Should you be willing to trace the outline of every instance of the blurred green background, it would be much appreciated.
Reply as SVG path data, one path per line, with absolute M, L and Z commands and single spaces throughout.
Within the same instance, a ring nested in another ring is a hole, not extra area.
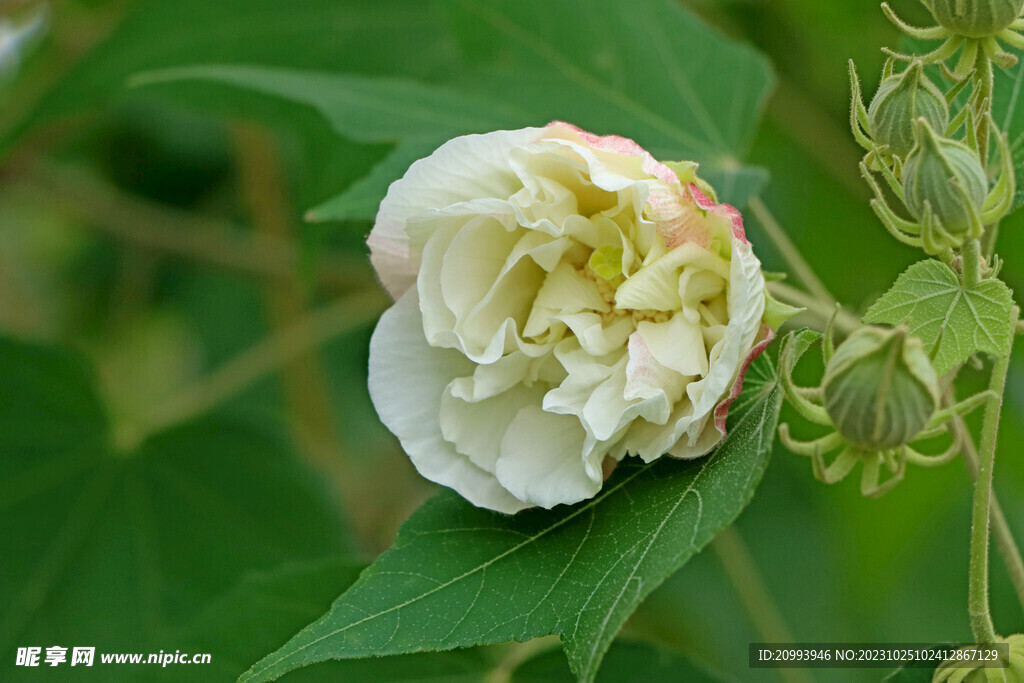
M 366 220 L 306 222 L 305 214 L 365 176 L 391 145 L 340 138 L 314 110 L 293 103 L 207 84 L 128 89 L 126 77 L 150 69 L 203 62 L 271 65 L 441 83 L 465 58 L 436 5 L 407 0 L 180 0 L 65 0 L 49 6 L 45 27 L 29 45 L 15 72 L 0 73 L 0 404 L 0 680 L 41 679 L 71 674 L 13 667 L 17 646 L 92 645 L 105 652 L 193 651 L 214 653 L 215 665 L 188 670 L 187 680 L 229 680 L 321 613 L 369 561 L 389 545 L 400 522 L 435 490 L 418 476 L 394 439 L 379 423 L 366 393 L 367 343 L 376 317 L 388 304 L 365 257 Z M 962 464 L 915 472 L 878 501 L 861 498 L 854 479 L 827 488 L 812 479 L 809 462 L 778 448 L 759 493 L 736 525 L 768 590 L 798 641 L 924 642 L 969 640 L 966 605 L 970 483 Z M 772 61 L 779 80 L 748 158 L 772 174 L 761 196 L 835 296 L 860 313 L 920 254 L 889 239 L 867 206 L 868 193 L 855 171 L 859 153 L 848 132 L 846 60 L 855 59 L 869 93 L 877 83 L 883 46 L 900 43 L 875 3 L 802 0 L 690 0 L 683 4 L 723 33 L 758 47 Z M 623 637 L 656 643 L 679 676 L 678 654 L 731 680 L 779 680 L 774 672 L 747 669 L 747 643 L 759 639 L 718 554 L 708 549 L 659 589 L 630 620 Z M 317 667 L 293 677 L 344 676 L 346 680 L 409 680 L 428 671 L 441 680 L 481 680 L 534 651 L 511 645 L 445 657 L 425 655 Z M 1024 365 L 1012 365 L 996 473 L 996 490 L 1020 542 L 1024 542 Z M 1019 213 L 1004 223 L 998 250 L 1007 262 L 1002 275 L 1016 292 L 1024 282 L 1024 220 Z M 1024 632 L 1024 623 L 997 555 L 993 556 L 993 613 L 999 631 Z M 786 270 L 756 221 L 748 217 L 748 233 L 768 270 Z M 609 659 L 606 676 L 642 680 L 627 646 Z M 808 680 L 880 680 L 883 671 L 808 671 Z M 29 21 L 41 3 L 0 0 L 0 16 Z M 516 681 L 562 675 L 556 660 L 514 674 Z M 927 22 L 917 1 L 892 3 L 908 20 Z M 103 677 L 156 675 L 127 666 Z M 967 371 L 965 387 L 978 385 L 981 373 Z M 175 681 L 182 669 L 159 672 Z

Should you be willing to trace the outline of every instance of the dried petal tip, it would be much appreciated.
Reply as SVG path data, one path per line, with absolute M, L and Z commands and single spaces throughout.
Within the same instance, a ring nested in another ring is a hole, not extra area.
M 984 205 L 988 189 L 985 171 L 976 152 L 963 143 L 941 136 L 925 118 L 918 118 L 915 129 L 916 145 L 907 158 L 903 173 L 903 186 L 908 210 L 919 220 L 924 220 L 929 213 L 940 221 L 945 231 L 954 238 L 955 243 L 947 246 L 959 246 L 964 239 L 979 237 L 972 232 L 980 225 L 979 217 Z
M 890 76 L 882 81 L 868 111 L 870 133 L 876 145 L 888 147 L 890 153 L 905 159 L 915 144 L 915 120 L 923 117 L 935 130 L 945 130 L 949 122 L 948 106 L 943 93 L 926 77 L 920 60 L 915 60 L 903 73 Z
M 826 367 L 822 385 L 824 407 L 837 430 L 849 444 L 866 451 L 883 451 L 897 448 L 910 442 L 925 426 L 939 405 L 938 378 L 919 340 L 909 335 L 903 326 L 890 330 L 872 327 L 861 328 L 850 336 L 837 350 Z
M 939 24 L 950 32 L 970 38 L 982 38 L 996 34 L 1006 29 L 1019 17 L 1024 6 L 1024 0 L 922 0 Z

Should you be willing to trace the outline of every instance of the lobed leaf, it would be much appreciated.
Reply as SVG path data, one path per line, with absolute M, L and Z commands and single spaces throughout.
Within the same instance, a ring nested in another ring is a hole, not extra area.
M 932 356 L 935 369 L 941 376 L 977 352 L 985 352 L 998 356 L 1008 354 L 1014 331 L 1011 319 L 1013 304 L 1012 292 L 998 279 L 986 279 L 971 287 L 962 285 L 955 273 L 943 263 L 935 260 L 924 260 L 913 265 L 900 275 L 890 290 L 871 306 L 863 318 L 865 323 L 907 324 L 911 333 L 920 338 L 926 351 Z

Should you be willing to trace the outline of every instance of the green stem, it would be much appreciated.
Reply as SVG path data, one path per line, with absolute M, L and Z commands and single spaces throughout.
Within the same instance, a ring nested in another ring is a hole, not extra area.
M 998 549 L 1021 606 L 1024 610 L 1024 559 L 1021 554 L 994 490 L 992 496 L 992 516 L 991 520 L 992 532 Z M 964 461 L 973 479 L 977 480 L 979 456 L 972 437 L 959 416 L 956 420 L 956 427 L 962 434 Z
M 981 279 L 981 269 L 980 265 L 981 255 L 980 240 L 974 239 L 964 243 L 962 250 L 962 254 L 964 281 L 966 286 L 970 287 L 977 284 Z
M 757 196 L 750 200 L 748 205 L 754 215 L 791 270 L 815 298 L 827 304 L 829 309 L 834 309 L 836 300 L 827 289 L 765 204 Z
M 975 484 L 970 551 L 969 588 L 969 612 L 972 630 L 976 642 L 983 644 L 994 643 L 996 637 L 989 607 L 989 532 L 990 528 L 993 472 L 1000 414 L 1010 358 L 1008 353 L 994 361 L 989 387 L 996 395 L 987 403 L 983 419 L 978 474 Z M 1015 308 L 1014 321 L 1019 312 Z

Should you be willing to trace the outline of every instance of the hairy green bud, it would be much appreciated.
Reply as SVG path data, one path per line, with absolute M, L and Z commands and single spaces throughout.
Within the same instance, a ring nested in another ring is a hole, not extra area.
M 838 348 L 826 367 L 822 385 L 824 407 L 839 434 L 851 445 L 866 451 L 892 450 L 909 443 L 925 426 L 939 405 L 938 377 L 918 338 L 909 336 L 906 328 L 901 326 L 894 329 L 867 327 L 857 330 Z
M 916 59 L 903 73 L 890 76 L 883 80 L 868 110 L 870 134 L 876 144 L 888 146 L 889 152 L 904 159 L 915 145 L 915 123 L 918 118 L 924 118 L 935 130 L 945 130 L 949 122 L 948 106 L 944 94 L 925 76 L 922 62 Z
M 938 218 L 947 232 L 955 236 L 962 235 L 978 224 L 977 216 L 981 213 L 988 190 L 988 183 L 984 169 L 976 152 L 965 144 L 939 135 L 926 119 L 920 118 L 916 121 L 915 133 L 916 145 L 907 158 L 903 171 L 903 185 L 906 206 L 916 219 L 923 219 L 926 202 L 933 216 Z
M 972 38 L 981 38 L 996 34 L 1007 28 L 1019 17 L 1024 6 L 1024 0 L 922 0 L 940 25 L 953 33 Z

